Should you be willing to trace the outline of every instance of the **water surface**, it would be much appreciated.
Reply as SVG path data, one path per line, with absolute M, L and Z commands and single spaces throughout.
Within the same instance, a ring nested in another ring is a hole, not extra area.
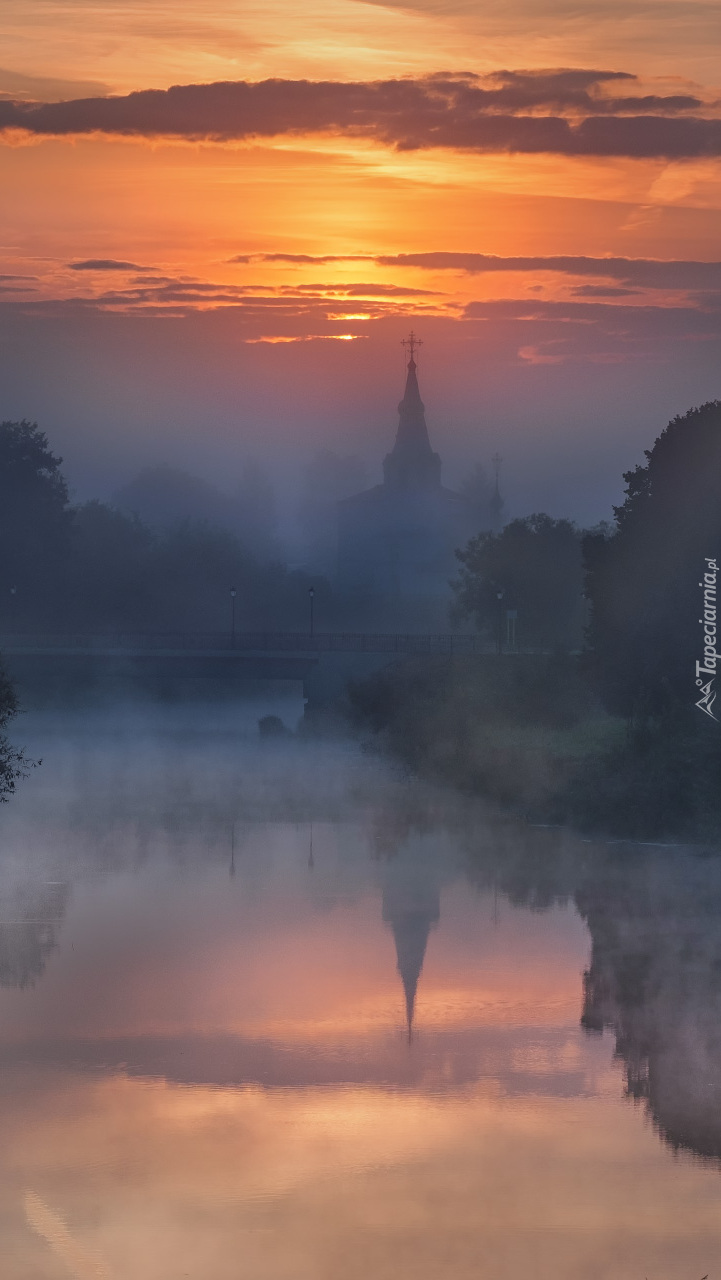
M 44 761 L 0 815 L 0 1230 L 3 1280 L 103 1277 L 119 1280 L 566 1280 L 598 1277 L 700 1280 L 721 1258 L 721 872 L 703 851 L 591 844 L 562 831 L 525 827 L 461 799 L 411 782 L 351 744 L 289 741 L 259 745 L 254 721 L 272 706 L 249 703 L 130 706 L 25 717 L 22 734 Z

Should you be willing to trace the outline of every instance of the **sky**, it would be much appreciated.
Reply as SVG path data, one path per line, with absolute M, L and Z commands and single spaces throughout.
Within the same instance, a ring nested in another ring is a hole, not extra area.
M 417 0 L 395 5 L 351 0 L 173 0 L 4 0 L 0 25 L 0 418 L 37 418 L 61 454 L 76 497 L 110 493 L 140 466 L 168 461 L 228 484 L 249 456 L 266 463 L 288 494 L 303 459 L 318 446 L 362 456 L 375 480 L 393 438 L 403 379 L 402 339 L 412 327 L 422 338 L 420 377 L 433 445 L 443 456 L 445 483 L 458 484 L 470 465 L 499 453 L 510 515 L 543 510 L 589 523 L 607 516 L 622 494 L 622 473 L 637 463 L 672 416 L 718 395 L 721 322 L 721 11 L 715 0 Z

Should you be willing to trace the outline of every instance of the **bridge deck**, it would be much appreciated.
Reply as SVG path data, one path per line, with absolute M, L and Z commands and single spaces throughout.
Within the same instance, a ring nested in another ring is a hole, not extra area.
M 160 658 L 194 657 L 215 658 L 257 654 L 385 653 L 403 655 L 452 655 L 489 653 L 493 651 L 487 640 L 474 634 L 316 633 L 263 632 L 213 633 L 19 634 L 0 636 L 0 652 L 9 655 L 36 655 L 125 657 L 151 655 Z

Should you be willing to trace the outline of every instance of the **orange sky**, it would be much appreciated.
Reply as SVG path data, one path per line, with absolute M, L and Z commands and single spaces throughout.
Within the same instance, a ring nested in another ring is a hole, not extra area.
M 518 500 L 552 507 L 562 496 L 543 470 L 522 480 L 527 418 L 541 403 L 560 440 L 544 441 L 553 453 L 574 435 L 583 390 L 593 384 L 612 412 L 629 392 L 637 407 L 626 452 L 612 445 L 600 473 L 591 452 L 571 466 L 573 484 L 600 484 L 589 504 L 605 502 L 653 422 L 715 393 L 719 339 L 721 165 L 718 54 L 721 20 L 716 0 L 585 1 L 517 0 L 513 3 L 422 0 L 396 5 L 330 0 L 303 5 L 227 0 L 98 4 L 88 0 L 6 0 L 0 20 L 1 201 L 0 331 L 10 334 L 3 414 L 39 415 L 58 437 L 78 476 L 130 466 L 139 449 L 148 462 L 179 448 L 182 463 L 198 465 L 192 427 L 182 428 L 158 322 L 212 313 L 235 354 L 240 382 L 261 399 L 268 372 L 257 360 L 258 344 L 275 346 L 271 377 L 282 384 L 296 367 L 331 385 L 333 402 L 298 403 L 290 388 L 284 408 L 236 406 L 235 455 L 265 441 L 278 457 L 303 442 L 359 446 L 362 419 L 376 421 L 381 402 L 358 404 L 339 441 L 335 403 L 348 367 L 332 348 L 357 346 L 351 365 L 360 386 L 379 364 L 389 416 L 397 393 L 396 343 L 412 322 L 426 336 L 437 415 L 449 419 L 441 454 L 466 461 L 501 444 L 522 483 Z M 227 436 L 239 390 L 228 365 L 219 376 L 211 361 L 218 331 L 215 320 L 195 333 L 194 416 L 214 398 L 206 473 L 228 470 Z M 153 411 L 132 403 L 112 316 L 126 317 L 121 344 L 154 353 Z M 73 332 L 70 372 L 55 344 Z M 172 85 L 206 87 L 190 96 L 163 97 Z M 228 80 L 245 93 L 237 102 L 217 87 Z M 279 348 L 303 344 L 300 366 Z M 476 255 L 525 260 L 483 266 Z M 648 260 L 678 263 L 673 279 Z M 160 90 L 153 103 L 125 95 Z M 116 445 L 121 421 L 127 453 Z

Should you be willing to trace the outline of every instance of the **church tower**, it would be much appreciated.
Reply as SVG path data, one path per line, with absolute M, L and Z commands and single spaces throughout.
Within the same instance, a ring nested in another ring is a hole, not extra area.
M 338 503 L 338 587 L 358 610 L 359 623 L 401 630 L 437 630 L 446 625 L 450 580 L 457 571 L 456 548 L 463 545 L 476 529 L 468 529 L 470 506 L 462 495 L 445 488 L 441 482 L 441 458 L 432 449 L 418 383 L 416 354 L 421 343 L 413 332 L 403 344 L 408 354 L 405 389 L 398 408 L 399 418 L 393 447 L 383 460 L 383 482 Z
M 405 394 L 398 406 L 400 418 L 393 449 L 385 458 L 383 463 L 384 485 L 396 490 L 441 489 L 441 461 L 439 455 L 432 450 L 425 418 L 425 407 L 421 399 L 418 383 L 415 352 L 421 344 L 412 330 L 409 339 L 404 342 L 409 350 Z

